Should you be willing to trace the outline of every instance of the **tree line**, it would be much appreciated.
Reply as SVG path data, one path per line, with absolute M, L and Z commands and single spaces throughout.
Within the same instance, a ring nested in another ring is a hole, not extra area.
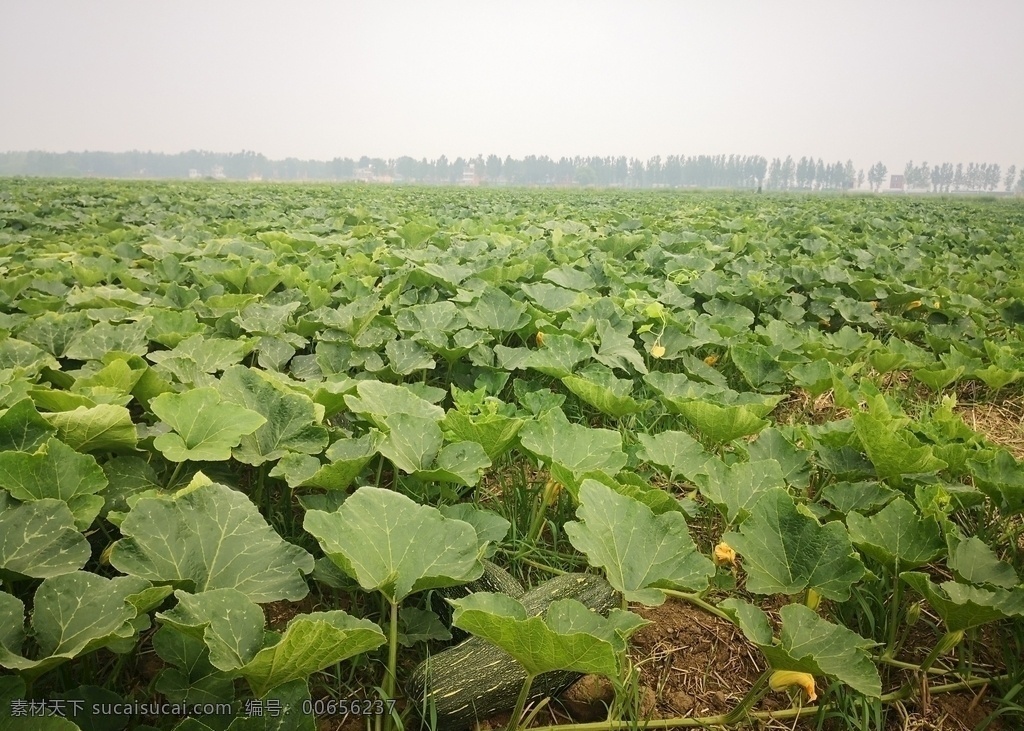
M 644 188 L 735 188 L 809 191 L 862 189 L 866 181 L 875 192 L 889 185 L 889 169 L 879 161 L 866 171 L 856 169 L 851 160 L 830 162 L 812 157 L 767 159 L 757 155 L 683 155 L 655 156 L 646 160 L 630 157 L 552 157 L 531 155 L 520 158 L 478 155 L 474 158 L 440 156 L 436 158 L 336 158 L 326 161 L 291 158 L 276 161 L 256 152 L 222 153 L 192 151 L 174 154 L 135 151 L 117 153 L 92 151 L 59 153 L 34 151 L 0 153 L 0 175 L 37 175 L 57 177 L 168 178 L 206 177 L 230 179 L 373 181 L 437 184 L 539 185 Z M 1004 175 L 998 163 L 916 164 L 910 160 L 903 171 L 905 189 L 938 192 L 991 192 L 1001 187 L 1007 192 L 1024 191 L 1024 174 L 1018 179 L 1016 166 L 1010 165 Z

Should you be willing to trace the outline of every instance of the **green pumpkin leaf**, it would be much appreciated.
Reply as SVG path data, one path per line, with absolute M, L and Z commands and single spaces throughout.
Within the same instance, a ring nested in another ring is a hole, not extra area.
M 647 621 L 627 612 L 615 609 L 607 620 L 572 598 L 551 603 L 545 616 L 527 617 L 527 611 L 520 602 L 506 595 L 486 592 L 478 592 L 457 600 L 450 600 L 455 609 L 453 620 L 454 625 L 490 642 L 515 658 L 531 676 L 555 670 L 571 670 L 584 673 L 595 673 L 613 677 L 619 672 L 619 655 L 625 650 L 625 637 Z
M 639 459 L 669 470 L 669 479 L 673 480 L 680 475 L 692 481 L 697 474 L 701 472 L 707 462 L 712 458 L 695 439 L 685 432 L 667 431 L 656 435 L 652 435 L 641 433 L 637 435 L 642 448 L 637 452 Z
M 202 640 L 176 630 L 164 624 L 153 636 L 152 645 L 158 656 L 170 666 L 162 670 L 156 680 L 155 689 L 174 703 L 206 703 L 229 702 L 234 698 L 233 682 L 230 676 L 214 667 L 209 660 L 209 650 Z
M 198 461 L 222 461 L 230 459 L 232 449 L 240 444 L 243 436 L 253 433 L 268 421 L 265 417 L 251 410 L 225 401 L 215 388 L 202 388 L 179 393 L 167 393 L 159 395 L 151 401 L 150 407 L 154 414 L 175 431 L 157 436 L 154 440 L 154 446 L 171 462 Z
M 503 454 L 512 446 L 522 427 L 526 422 L 522 419 L 496 414 L 488 414 L 473 416 L 452 409 L 446 413 L 441 425 L 449 441 L 469 441 L 479 443 L 492 462 Z
M 92 523 L 103 504 L 103 499 L 95 494 L 108 486 L 102 470 L 92 456 L 78 453 L 57 439 L 51 437 L 36 453 L 14 452 L 0 452 L 0 488 L 6 488 L 14 498 L 23 501 L 51 498 L 64 501 L 75 516 L 76 526 L 83 531 Z
M 34 452 L 45 443 L 55 430 L 53 426 L 37 412 L 31 399 L 23 399 L 16 402 L 0 416 L 0 452 L 11 451 Z
M 433 463 L 443 443 L 442 431 L 436 420 L 429 418 L 399 412 L 385 418 L 383 425 L 387 433 L 379 448 L 382 455 L 392 461 L 396 467 L 407 473 L 428 469 Z
M 862 412 L 853 415 L 854 426 L 865 452 L 881 477 L 897 477 L 907 474 L 915 474 L 936 472 L 946 467 L 946 463 L 934 456 L 931 446 L 920 446 L 904 427 L 905 420 L 896 418 L 887 420 L 870 413 Z
M 474 486 L 482 479 L 484 471 L 491 466 L 491 461 L 478 443 L 469 441 L 445 445 L 437 454 L 431 469 L 415 471 L 415 476 L 423 480 L 455 483 L 467 486 Z
M 70 411 L 63 411 L 45 415 L 45 419 L 56 429 L 58 437 L 65 443 L 79 452 L 104 452 L 134 450 L 138 439 L 136 429 L 128 410 L 122 406 L 100 404 L 89 408 L 79 407 Z
M 617 379 L 608 367 L 597 364 L 592 364 L 576 375 L 569 375 L 562 378 L 564 385 L 582 400 L 608 415 L 617 418 L 642 411 L 651 405 L 652 401 L 638 401 L 630 395 L 633 387 L 633 381 L 629 379 Z
M 569 335 L 561 334 L 553 334 L 545 337 L 542 346 L 536 350 L 530 351 L 521 367 L 528 367 L 555 378 L 563 378 L 570 375 L 578 364 L 594 356 L 593 346 L 588 343 L 584 343 Z
M 689 534 L 683 514 L 670 511 L 657 516 L 645 505 L 593 480 L 584 480 L 580 490 L 580 505 L 576 513 L 581 522 L 567 522 L 563 528 L 574 547 L 586 554 L 591 565 L 603 568 L 610 584 L 625 595 L 626 599 L 658 606 L 665 600 L 665 594 L 659 589 L 703 590 L 714 573 L 714 566 L 710 560 L 698 552 Z
M 331 490 L 346 490 L 377 452 L 382 436 L 378 431 L 374 430 L 362 437 L 341 439 L 333 443 L 327 450 L 325 454 L 330 461 L 323 465 L 317 457 L 301 454 L 289 454 L 282 458 L 269 474 L 273 477 L 283 477 L 290 487 L 313 487 Z
M 210 663 L 221 671 L 246 678 L 255 696 L 263 696 L 272 689 L 291 681 L 301 679 L 350 657 L 376 648 L 386 641 L 380 629 L 372 621 L 355 618 L 340 610 L 297 615 L 289 623 L 279 640 L 268 647 L 264 647 L 264 620 L 262 610 L 245 595 L 232 589 L 222 589 L 193 595 L 179 591 L 175 594 L 180 602 L 174 609 L 157 615 L 158 620 L 184 634 L 201 638 L 209 649 Z
M 92 554 L 88 540 L 75 528 L 74 516 L 62 500 L 44 499 L 17 504 L 4 492 L 0 490 L 0 570 L 35 578 L 45 578 L 73 572 L 82 567 Z
M 466 502 L 453 505 L 442 506 L 438 509 L 445 518 L 463 521 L 470 524 L 477 533 L 479 547 L 482 555 L 489 558 L 496 552 L 498 544 L 505 538 L 511 525 L 508 521 L 492 511 L 476 507 Z
M 400 414 L 438 421 L 444 417 L 444 410 L 415 394 L 409 387 L 404 385 L 398 386 L 373 380 L 359 382 L 356 388 L 357 395 L 345 395 L 344 400 L 350 410 L 366 418 L 379 428 L 388 431 L 385 418 Z
M 860 550 L 893 570 L 912 569 L 928 564 L 945 554 L 946 546 L 941 536 L 937 521 L 933 518 L 925 518 L 918 514 L 914 506 L 902 497 L 898 497 L 877 513 L 870 517 L 865 517 L 855 512 L 848 514 L 847 521 L 850 539 Z
M 853 547 L 842 523 L 832 522 L 821 525 L 813 518 L 799 511 L 793 499 L 785 490 L 776 488 L 766 491 L 752 507 L 750 517 L 739 526 L 739 533 L 728 532 L 721 539 L 742 555 L 747 577 L 746 589 L 757 594 L 796 594 L 809 588 L 815 589 L 822 597 L 845 602 L 850 596 L 850 588 L 865 574 L 865 568 Z
M 18 671 L 26 678 L 32 679 L 63 663 L 101 648 L 134 640 L 137 630 L 134 620 L 140 613 L 129 599 L 149 587 L 149 582 L 133 577 L 106 578 L 87 572 L 77 571 L 44 579 L 36 591 L 33 604 L 30 635 L 36 648 L 32 658 L 22 656 L 22 642 L 25 637 L 23 607 L 21 601 L 6 593 L 0 594 L 0 667 Z
M 1024 513 L 1024 465 L 1018 462 L 1011 453 L 1004 449 L 998 449 L 992 458 L 986 460 L 973 458 L 967 461 L 968 468 L 974 476 L 978 488 L 998 504 L 1001 510 L 1008 514 Z
M 232 450 L 232 456 L 240 462 L 256 466 L 268 461 L 277 460 L 289 453 L 318 454 L 324 450 L 328 442 L 327 428 L 319 424 L 316 407 L 309 397 L 296 393 L 283 391 L 259 371 L 238 365 L 229 368 L 224 372 L 217 389 L 225 400 L 262 416 L 266 421 L 254 431 L 242 436 L 239 445 Z
M 974 536 L 966 538 L 962 536 L 948 536 L 950 545 L 947 565 L 963 580 L 971 584 L 991 586 L 1006 589 L 1012 589 L 1020 583 L 1020 579 L 1012 566 L 1004 561 L 1000 561 L 993 550 L 982 540 Z
M 719 607 L 733 615 L 747 638 L 761 650 L 773 670 L 788 670 L 826 677 L 840 681 L 868 697 L 877 698 L 881 696 L 881 682 L 878 672 L 866 651 L 876 644 L 844 627 L 830 623 L 802 604 L 789 604 L 781 608 L 782 629 L 779 644 L 773 644 L 767 616 L 762 610 L 738 599 L 730 598 L 719 603 Z
M 588 472 L 601 471 L 611 475 L 615 474 L 626 464 L 626 456 L 622 451 L 621 435 L 617 432 L 604 429 L 594 429 L 570 423 L 560 410 L 554 409 L 545 413 L 538 421 L 527 423 L 520 432 L 520 441 L 523 447 L 547 463 L 560 466 L 572 476 L 578 477 Z
M 110 563 L 121 572 L 156 582 L 169 582 L 199 592 L 222 588 L 237 589 L 259 603 L 282 599 L 299 600 L 309 592 L 302 575 L 313 570 L 313 558 L 306 551 L 283 540 L 268 524 L 248 497 L 223 485 L 211 483 L 189 486 L 172 495 L 140 498 L 122 522 L 120 529 L 124 538 L 114 543 L 110 555 Z
M 1003 619 L 1024 616 L 1024 589 L 1007 590 L 999 588 L 991 590 L 947 580 L 937 585 L 931 582 L 927 574 L 916 572 L 903 572 L 899 577 L 928 600 L 929 604 L 941 618 L 950 632 L 965 630 Z
M 720 470 L 708 470 L 708 474 L 698 474 L 695 480 L 702 495 L 721 509 L 729 525 L 745 519 L 749 513 L 750 509 L 763 493 L 772 488 L 785 488 L 786 484 L 779 463 L 773 459 L 744 462 L 724 467 Z
M 713 441 L 719 443 L 726 443 L 743 436 L 757 433 L 770 423 L 766 420 L 759 418 L 751 407 L 739 405 L 725 406 L 707 401 L 693 401 L 673 402 L 674 409 L 703 434 Z
M 426 589 L 457 585 L 479 578 L 484 569 L 479 559 L 480 548 L 476 531 L 471 525 L 458 520 L 447 519 L 435 508 L 420 505 L 397 492 L 371 487 L 361 487 L 352 494 L 336 512 L 307 511 L 303 527 L 318 540 L 328 557 L 367 591 L 379 591 L 395 604 L 410 594 Z

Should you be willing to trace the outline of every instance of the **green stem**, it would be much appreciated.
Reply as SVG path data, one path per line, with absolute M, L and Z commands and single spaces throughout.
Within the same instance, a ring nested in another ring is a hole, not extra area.
M 712 716 L 676 718 L 652 720 L 646 722 L 645 729 L 700 728 L 731 723 L 728 719 L 731 713 Z M 746 718 L 750 720 L 764 721 L 794 719 L 806 714 L 813 715 L 824 709 L 834 708 L 833 703 L 820 705 L 798 706 L 776 711 L 759 711 L 745 713 Z M 535 727 L 530 731 L 624 731 L 630 727 L 629 722 L 610 720 L 605 721 L 554 726 Z M 928 693 L 932 695 L 965 690 L 1011 679 L 1013 675 L 1007 674 L 990 678 L 976 678 L 954 683 L 928 687 Z M 884 704 L 909 699 L 913 694 L 913 688 L 906 686 L 899 690 L 882 696 L 879 700 Z
M 528 698 L 530 689 L 535 676 L 528 674 L 524 681 L 505 731 L 516 731 L 519 727 L 519 723 Z
M 384 702 L 395 699 L 397 664 L 398 636 L 398 605 L 397 601 L 391 601 L 390 606 L 389 647 L 388 666 L 386 675 L 384 679 L 383 687 L 386 697 Z M 383 723 L 385 729 L 390 729 L 393 725 L 388 714 Z
M 919 664 L 902 661 L 883 655 L 875 655 L 871 657 L 874 661 L 903 669 L 922 671 L 922 669 Z M 923 671 L 925 672 L 936 675 L 945 675 L 954 671 L 944 668 L 935 668 L 929 667 Z
M 957 631 L 947 631 L 939 640 L 918 668 L 922 671 L 928 671 L 937 659 L 943 654 L 951 650 L 963 639 L 964 633 L 961 629 Z
M 166 485 L 166 488 L 169 489 L 174 485 L 182 470 L 184 462 L 178 462 L 172 472 L 171 476 Z
M 733 618 L 724 611 L 705 601 L 698 596 L 694 594 L 667 589 L 661 589 L 667 595 L 685 601 L 729 622 L 734 623 Z
M 558 493 L 556 487 L 557 484 L 550 480 L 546 484 L 534 512 L 526 539 L 526 543 L 529 545 L 535 544 L 543 529 L 544 521 L 548 509 L 555 499 Z
M 899 616 L 901 597 L 901 582 L 899 578 L 899 568 L 897 562 L 893 576 L 893 588 L 891 600 L 891 609 L 890 620 L 888 630 L 888 640 L 884 655 L 891 656 L 897 652 L 896 640 L 899 621 Z
M 554 575 L 565 575 L 571 573 L 571 572 L 566 571 L 542 564 L 526 558 L 519 558 L 518 560 L 526 564 Z
M 750 710 L 760 699 L 767 692 L 769 685 L 769 678 L 772 671 L 770 669 L 763 672 L 758 678 L 750 689 L 740 701 L 735 708 L 725 715 L 725 724 L 735 723 L 748 717 Z

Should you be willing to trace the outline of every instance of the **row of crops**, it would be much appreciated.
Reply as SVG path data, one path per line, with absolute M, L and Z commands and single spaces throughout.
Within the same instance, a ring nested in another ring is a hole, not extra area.
M 963 401 L 1019 405 L 1024 367 L 1024 207 L 1011 201 L 649 194 L 6 180 L 0 188 L 0 728 L 310 729 L 348 721 L 388 726 L 454 728 L 413 678 L 415 664 L 469 632 L 514 667 L 510 728 L 538 701 L 545 674 L 567 670 L 606 676 L 619 691 L 610 718 L 642 721 L 625 700 L 635 676 L 628 638 L 647 621 L 628 609 L 683 601 L 738 626 L 767 671 L 719 724 L 756 718 L 763 695 L 783 691 L 818 715 L 833 707 L 881 726 L 888 704 L 932 688 L 953 691 L 991 684 L 1008 714 L 1024 683 L 1024 662 L 971 660 L 1024 649 L 1024 470 L 1014 453 L 962 420 Z M 564 572 L 600 575 L 619 593 L 618 607 L 599 613 L 570 597 L 533 616 L 509 593 L 464 590 L 493 566 L 533 585 Z M 473 695 L 474 667 L 433 673 Z

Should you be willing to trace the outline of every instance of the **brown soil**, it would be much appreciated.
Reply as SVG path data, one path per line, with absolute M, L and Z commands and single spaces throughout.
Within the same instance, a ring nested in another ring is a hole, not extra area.
M 267 628 L 279 632 L 283 632 L 290 621 L 297 615 L 318 611 L 312 594 L 308 594 L 304 599 L 298 601 L 280 600 L 262 605 L 266 619 Z

